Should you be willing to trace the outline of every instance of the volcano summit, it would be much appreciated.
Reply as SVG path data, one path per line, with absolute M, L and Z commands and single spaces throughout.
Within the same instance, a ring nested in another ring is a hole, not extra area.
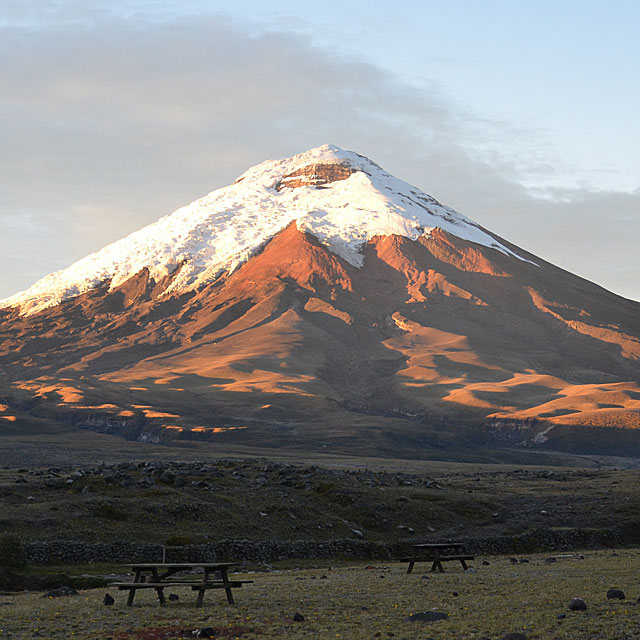
M 145 439 L 202 438 L 258 444 L 349 448 L 367 446 L 370 452 L 454 448 L 507 439 L 512 443 L 589 451 L 628 452 L 640 425 L 640 306 L 552 265 L 501 238 L 410 185 L 393 177 L 364 156 L 326 145 L 285 160 L 265 162 L 245 172 L 231 185 L 212 193 L 0 302 L 0 433 L 87 427 Z

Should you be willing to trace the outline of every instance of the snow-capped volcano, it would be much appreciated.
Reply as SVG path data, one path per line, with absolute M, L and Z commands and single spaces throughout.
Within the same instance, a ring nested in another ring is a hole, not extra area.
M 231 185 L 217 190 L 59 271 L 48 275 L 26 290 L 0 301 L 0 307 L 19 307 L 22 314 L 29 315 L 88 291 L 108 281 L 112 290 L 146 267 L 153 279 L 158 280 L 179 269 L 164 295 L 207 285 L 223 271 L 231 272 L 244 262 L 277 233 L 294 221 L 299 229 L 315 236 L 332 251 L 354 266 L 362 267 L 361 246 L 375 236 L 397 235 L 415 239 L 439 228 L 457 237 L 519 257 L 475 223 L 415 187 L 390 175 L 366 157 L 331 145 L 324 145 L 284 160 L 264 162 L 248 170 Z
M 502 436 L 539 445 L 627 454 L 632 442 L 640 443 L 640 304 L 622 298 L 561 269 L 496 236 L 412 186 L 393 177 L 365 157 L 325 145 L 285 160 L 264 162 L 245 172 L 234 184 L 214 192 L 0 303 L 0 430 L 91 428 L 133 437 L 229 437 L 249 445 L 342 446 L 350 453 L 361 446 L 377 456 L 383 448 L 395 455 L 440 443 L 446 448 L 469 436 L 469 448 Z M 608 450 L 610 426 L 623 428 Z M 585 436 L 584 425 L 602 428 Z M 464 423 L 480 432 L 458 431 Z

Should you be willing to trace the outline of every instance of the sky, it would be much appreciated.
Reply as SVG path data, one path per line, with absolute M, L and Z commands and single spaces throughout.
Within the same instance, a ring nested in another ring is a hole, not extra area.
M 394 175 L 413 184 L 511 242 L 625 297 L 640 300 L 640 152 L 640 45 L 637 37 L 640 3 L 622 0 L 594 1 L 435 0 L 383 2 L 372 0 L 277 1 L 133 0 L 0 0 L 0 298 L 6 297 L 213 190 L 226 185 L 252 165 L 329 143 L 365 154 Z

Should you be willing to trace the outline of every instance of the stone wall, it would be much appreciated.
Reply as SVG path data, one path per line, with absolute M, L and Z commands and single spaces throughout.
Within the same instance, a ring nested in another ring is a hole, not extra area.
M 357 540 L 311 541 L 273 541 L 225 540 L 206 544 L 175 547 L 122 541 L 107 543 L 93 543 L 73 541 L 53 541 L 25 543 L 24 548 L 27 561 L 32 564 L 66 564 L 100 562 L 128 563 L 135 562 L 158 562 L 163 560 L 168 562 L 219 561 L 231 560 L 241 562 L 257 563 L 289 558 L 319 558 L 392 559 L 408 555 L 412 544 L 423 540 L 410 539 L 391 544 L 383 544 Z M 619 547 L 640 543 L 640 531 L 631 531 L 626 527 L 610 529 L 537 530 L 526 534 L 463 540 L 467 551 L 476 555 L 522 554 L 536 552 Z

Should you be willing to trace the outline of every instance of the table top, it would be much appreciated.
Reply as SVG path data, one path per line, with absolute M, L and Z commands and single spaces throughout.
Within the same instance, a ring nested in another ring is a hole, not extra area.
M 220 569 L 239 566 L 239 563 L 235 562 L 221 562 L 215 563 L 203 562 L 181 563 L 167 563 L 160 562 L 156 563 L 129 563 L 124 565 L 132 568 L 145 569 L 186 569 L 195 568 Z
M 440 543 L 426 543 L 414 544 L 411 546 L 415 549 L 424 548 L 450 548 L 461 547 L 465 544 L 461 542 L 442 542 Z

